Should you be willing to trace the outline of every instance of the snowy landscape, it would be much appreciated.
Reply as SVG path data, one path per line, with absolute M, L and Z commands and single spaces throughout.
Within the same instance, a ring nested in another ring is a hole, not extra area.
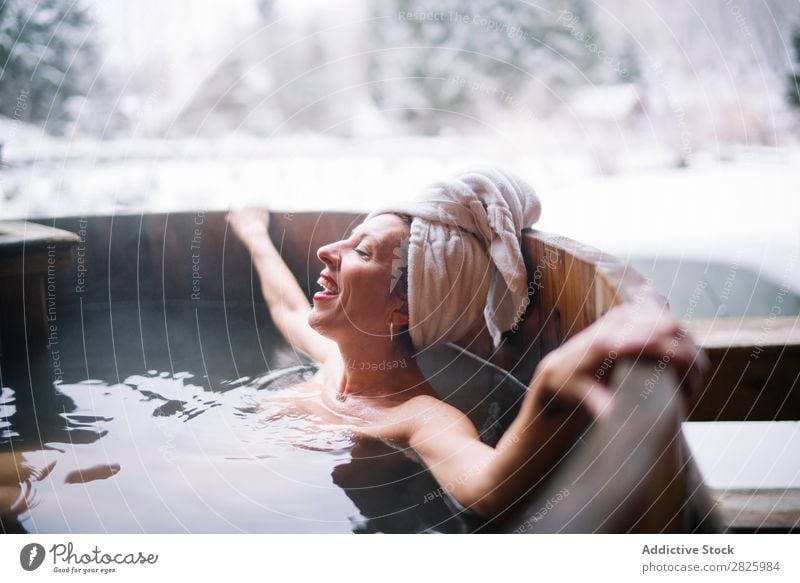
M 0 151 L 0 215 L 3 219 L 227 208 L 256 203 L 282 210 L 368 210 L 380 202 L 411 196 L 430 182 L 477 165 L 503 165 L 532 181 L 545 208 L 539 228 L 568 235 L 621 256 L 665 256 L 727 262 L 738 260 L 779 282 L 786 279 L 800 289 L 800 168 L 800 110 L 791 103 L 791 79 L 800 66 L 800 14 L 794 1 L 723 0 L 700 5 L 662 0 L 640 5 L 615 0 L 546 2 L 536 6 L 514 1 L 438 3 L 353 0 L 340 4 L 237 0 L 222 10 L 213 2 L 110 1 L 74 3 L 11 1 L 2 4 L 0 45 L 7 65 L 1 82 Z M 27 82 L 23 74 L 26 61 L 34 68 Z

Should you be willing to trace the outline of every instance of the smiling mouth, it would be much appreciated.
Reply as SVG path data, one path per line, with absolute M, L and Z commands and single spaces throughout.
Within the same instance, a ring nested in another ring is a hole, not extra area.
M 329 299 L 338 296 L 338 287 L 333 280 L 324 276 L 320 276 L 317 282 L 323 289 L 322 291 L 318 292 L 314 295 L 314 299 Z

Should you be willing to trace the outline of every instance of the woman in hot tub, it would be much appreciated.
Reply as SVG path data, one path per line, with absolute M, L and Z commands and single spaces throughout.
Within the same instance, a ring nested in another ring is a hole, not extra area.
M 415 363 L 414 355 L 442 342 L 473 339 L 484 324 L 495 344 L 515 325 L 529 303 L 526 271 L 520 248 L 521 231 L 538 220 L 542 207 L 532 188 L 518 177 L 499 170 L 484 170 L 439 183 L 413 201 L 377 209 L 344 240 L 321 247 L 317 254 L 323 265 L 311 305 L 269 238 L 267 210 L 246 209 L 229 214 L 230 225 L 251 253 L 273 321 L 288 342 L 322 364 L 300 405 L 330 422 L 347 424 L 359 435 L 409 446 L 456 502 L 483 517 L 497 516 L 512 505 L 553 468 L 573 443 L 585 420 L 579 409 L 599 417 L 608 409 L 610 397 L 605 387 L 596 381 L 595 373 L 613 346 L 618 358 L 659 358 L 667 353 L 689 389 L 698 381 L 704 357 L 664 305 L 618 306 L 539 362 L 519 414 L 494 448 L 482 442 L 474 425 L 462 412 L 439 399 Z M 544 405 L 554 399 L 568 405 L 554 413 Z

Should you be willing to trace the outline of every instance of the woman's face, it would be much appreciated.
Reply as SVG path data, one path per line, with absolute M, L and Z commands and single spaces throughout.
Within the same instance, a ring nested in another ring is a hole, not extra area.
M 407 322 L 405 303 L 393 290 L 393 261 L 396 266 L 400 256 L 402 239 L 408 237 L 409 227 L 400 217 L 390 214 L 381 214 L 361 224 L 355 228 L 349 238 L 321 247 L 318 251 L 318 256 L 325 266 L 320 275 L 321 291 L 315 294 L 309 320 L 310 325 L 320 333 L 334 340 L 339 341 L 361 334 L 383 338 L 387 336 L 390 322 L 394 322 L 396 327 Z

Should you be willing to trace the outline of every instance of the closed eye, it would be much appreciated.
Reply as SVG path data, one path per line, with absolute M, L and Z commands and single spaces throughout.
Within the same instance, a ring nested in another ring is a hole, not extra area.
M 369 254 L 364 251 L 357 248 L 356 248 L 353 250 L 361 256 L 361 257 L 365 258 L 369 257 Z

